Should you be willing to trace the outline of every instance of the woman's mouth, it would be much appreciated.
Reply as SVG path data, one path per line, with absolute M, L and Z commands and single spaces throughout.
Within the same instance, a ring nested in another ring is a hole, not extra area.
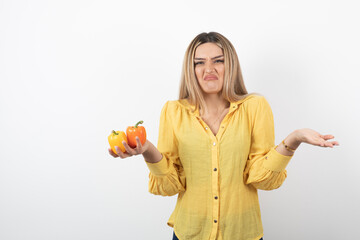
M 206 80 L 217 80 L 218 78 L 214 75 L 208 75 L 203 79 Z

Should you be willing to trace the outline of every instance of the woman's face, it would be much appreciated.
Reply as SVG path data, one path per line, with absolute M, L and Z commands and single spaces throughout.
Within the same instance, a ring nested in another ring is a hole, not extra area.
M 195 67 L 195 72 L 198 82 L 202 89 L 205 94 L 218 94 L 222 90 L 224 79 L 224 73 L 225 69 L 224 64 L 224 58 L 222 49 L 214 43 L 205 43 L 200 45 L 196 48 L 194 61 Z

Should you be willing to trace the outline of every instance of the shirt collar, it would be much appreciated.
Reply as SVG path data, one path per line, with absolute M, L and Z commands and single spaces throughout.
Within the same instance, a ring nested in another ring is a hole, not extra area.
M 189 112 L 189 113 L 197 117 L 199 117 L 199 111 L 198 109 L 195 111 L 191 111 L 195 109 L 195 105 L 190 104 L 187 99 L 181 99 L 177 101 L 180 105 L 190 111 Z M 248 95 L 242 99 L 235 102 L 230 102 L 230 107 L 229 111 L 230 113 L 236 110 L 240 105 L 241 104 L 247 100 L 254 97 L 254 95 Z

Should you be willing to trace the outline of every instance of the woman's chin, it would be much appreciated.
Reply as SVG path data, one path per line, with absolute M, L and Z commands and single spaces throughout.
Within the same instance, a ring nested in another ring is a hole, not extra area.
M 222 90 L 220 89 L 204 89 L 203 92 L 205 94 L 217 94 Z

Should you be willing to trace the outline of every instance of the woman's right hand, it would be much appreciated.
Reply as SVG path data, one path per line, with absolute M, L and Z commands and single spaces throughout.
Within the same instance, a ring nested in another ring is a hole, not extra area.
M 114 157 L 114 158 L 119 157 L 123 159 L 124 158 L 130 157 L 136 155 L 138 155 L 144 153 L 147 149 L 148 144 L 148 140 L 142 145 L 139 138 L 137 136 L 136 138 L 137 146 L 136 148 L 132 148 L 124 141 L 122 142 L 124 146 L 126 151 L 125 153 L 121 151 L 119 147 L 115 146 L 115 148 L 117 152 L 115 154 L 110 147 L 108 150 L 110 155 Z

